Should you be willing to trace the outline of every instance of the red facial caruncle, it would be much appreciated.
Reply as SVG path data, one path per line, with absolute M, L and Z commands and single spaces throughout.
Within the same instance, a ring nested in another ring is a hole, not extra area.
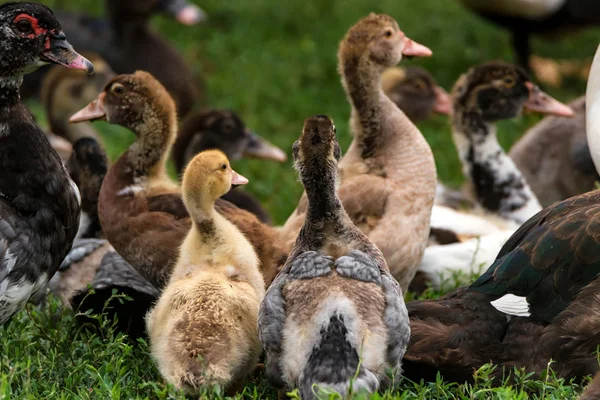
M 14 18 L 13 22 L 17 28 L 18 31 L 24 35 L 29 38 L 33 38 L 43 33 L 47 33 L 47 29 L 40 27 L 39 24 L 38 19 L 32 16 L 25 13 L 21 13 Z

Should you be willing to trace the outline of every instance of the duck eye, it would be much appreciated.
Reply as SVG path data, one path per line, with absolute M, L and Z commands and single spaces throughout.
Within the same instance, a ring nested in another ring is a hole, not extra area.
M 508 76 L 503 79 L 504 86 L 508 88 L 510 88 L 515 85 L 515 81 L 514 77 Z
M 393 34 L 392 30 L 390 29 L 389 29 L 385 31 L 384 34 L 385 37 L 390 38 Z
M 225 171 L 227 169 L 227 165 L 226 164 L 222 164 L 220 168 L 221 168 L 221 170 Z
M 29 34 L 33 33 L 33 28 L 30 20 L 26 18 L 21 18 L 15 22 L 15 25 L 18 31 L 25 34 Z
M 414 85 L 414 88 L 420 91 L 425 89 L 425 84 L 423 80 L 419 79 L 415 81 L 413 85 Z
M 123 86 L 120 84 L 114 84 L 111 89 L 112 92 L 116 94 L 123 94 L 125 90 Z

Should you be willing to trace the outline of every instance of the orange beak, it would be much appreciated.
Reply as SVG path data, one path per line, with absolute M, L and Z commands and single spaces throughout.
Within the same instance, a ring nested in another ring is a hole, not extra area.
M 236 186 L 248 184 L 249 182 L 249 180 L 236 172 L 233 169 L 232 171 L 232 178 L 231 182 L 232 186 Z
M 529 90 L 529 98 L 524 106 L 526 110 L 552 115 L 568 117 L 572 117 L 575 115 L 572 108 L 555 99 L 539 89 L 539 87 L 530 82 L 526 82 L 526 85 Z
M 88 105 L 70 117 L 69 122 L 72 123 L 76 123 L 80 122 L 97 120 L 102 119 L 106 120 L 106 114 L 103 106 L 103 102 L 106 94 L 102 91 L 97 98 Z
M 449 95 L 443 88 L 439 86 L 435 86 L 434 91 L 436 97 L 435 102 L 432 110 L 436 113 L 446 115 L 450 115 L 452 110 L 452 103 L 451 99 Z
M 414 41 L 405 36 L 405 44 L 403 49 L 402 54 L 406 56 L 417 57 L 428 57 L 432 55 L 432 51 L 429 48 Z M 404 32 L 400 31 L 400 34 L 404 36 Z

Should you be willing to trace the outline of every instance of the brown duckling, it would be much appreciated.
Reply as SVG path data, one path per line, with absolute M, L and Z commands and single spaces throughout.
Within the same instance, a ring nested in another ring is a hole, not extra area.
M 266 353 L 266 371 L 269 381 L 275 386 L 286 391 L 298 387 L 301 399 L 317 399 L 331 390 L 345 397 L 355 392 L 374 392 L 387 381 L 386 370 L 391 369 L 393 374 L 400 373 L 400 362 L 409 338 L 410 330 L 401 290 L 391 274 L 380 250 L 352 223 L 336 193 L 337 167 L 342 153 L 335 136 L 335 127 L 330 117 L 318 115 L 306 120 L 300 138 L 293 146 L 294 161 L 308 198 L 308 209 L 306 218 L 285 266 L 268 290 L 260 309 L 259 328 L 260 338 Z
M 244 123 L 235 112 L 228 110 L 219 110 L 211 109 L 191 113 L 181 124 L 173 149 L 172 155 L 177 171 L 181 174 L 189 160 L 201 151 L 211 149 L 220 149 L 226 154 L 229 160 L 235 160 L 245 157 L 251 157 L 269 159 L 283 163 L 288 157 L 283 151 L 247 128 Z M 248 193 L 240 190 L 234 190 L 225 194 L 222 198 L 241 208 L 254 213 L 262 222 L 270 223 L 271 219 L 258 200 Z
M 111 167 L 102 185 L 99 201 L 99 215 L 102 226 L 108 240 L 123 257 L 152 284 L 159 288 L 165 285 L 177 258 L 177 251 L 190 227 L 191 221 L 182 201 L 180 187 L 169 179 L 165 167 L 168 155 L 177 133 L 177 120 L 174 102 L 164 87 L 148 73 L 139 71 L 134 74 L 118 76 L 108 83 L 95 101 L 72 117 L 72 122 L 100 119 L 126 127 L 136 133 L 137 139 L 130 147 Z M 216 202 L 217 211 L 234 223 L 251 241 L 261 261 L 261 268 L 267 284 L 271 282 L 279 266 L 287 255 L 279 246 L 275 230 L 259 221 L 254 215 L 238 208 L 223 200 Z
M 155 307 L 148 313 L 147 324 L 152 354 L 162 375 L 168 382 L 189 393 L 196 393 L 202 389 L 218 385 L 229 391 L 235 390 L 254 369 L 259 359 L 260 349 L 257 327 L 258 311 L 265 292 L 265 285 L 259 269 L 259 260 L 250 242 L 234 225 L 215 210 L 215 202 L 234 185 L 245 184 L 249 181 L 232 170 L 226 156 L 220 150 L 210 150 L 199 153 L 186 168 L 182 182 L 183 200 L 192 220 L 190 230 L 181 246 L 179 256 L 170 279 Z
M 448 94 L 442 87 L 438 85 L 432 75 L 425 68 L 411 66 L 406 68 L 396 67 L 388 68 L 382 75 L 382 88 L 384 92 L 406 115 L 415 124 L 429 118 L 434 113 L 449 115 L 451 111 L 451 107 L 452 103 Z
M 94 53 L 83 53 L 95 66 L 94 75 L 87 76 L 79 71 L 57 67 L 50 69 L 43 79 L 41 89 L 41 101 L 44 106 L 51 133 L 72 143 L 82 137 L 91 137 L 100 142 L 100 137 L 94 128 L 89 123 L 75 124 L 68 124 L 69 117 L 92 101 L 102 89 L 108 80 L 113 77 L 114 73 L 108 64 L 98 55 Z
M 428 242 L 430 217 L 436 188 L 436 171 L 432 151 L 422 134 L 410 120 L 383 92 L 380 80 L 384 70 L 398 63 L 404 56 L 430 56 L 431 50 L 407 38 L 390 16 L 371 14 L 352 27 L 340 44 L 338 54 L 339 71 L 352 108 L 351 127 L 354 133 L 354 138 L 347 153 L 339 164 L 341 180 L 338 194 L 346 210 L 353 221 L 381 250 L 394 276 L 405 291 L 418 267 Z M 293 237 L 300 227 L 306 213 L 306 196 L 303 196 L 296 211 L 291 215 L 283 228 L 283 234 L 288 238 Z

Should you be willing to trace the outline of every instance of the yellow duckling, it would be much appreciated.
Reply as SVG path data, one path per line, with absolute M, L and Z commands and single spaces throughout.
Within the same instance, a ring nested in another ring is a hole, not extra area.
M 229 391 L 235 390 L 255 367 L 259 357 L 261 348 L 258 338 L 257 325 L 259 307 L 265 293 L 265 284 L 259 269 L 258 258 L 252 246 L 241 232 L 230 222 L 214 210 L 215 201 L 230 190 L 232 186 L 245 184 L 249 181 L 232 170 L 225 154 L 217 150 L 209 150 L 200 153 L 190 162 L 185 171 L 182 186 L 184 203 L 192 219 L 192 227 L 180 248 L 179 258 L 168 284 L 154 308 L 146 317 L 152 355 L 163 377 L 175 386 L 188 392 L 192 392 L 218 385 Z

